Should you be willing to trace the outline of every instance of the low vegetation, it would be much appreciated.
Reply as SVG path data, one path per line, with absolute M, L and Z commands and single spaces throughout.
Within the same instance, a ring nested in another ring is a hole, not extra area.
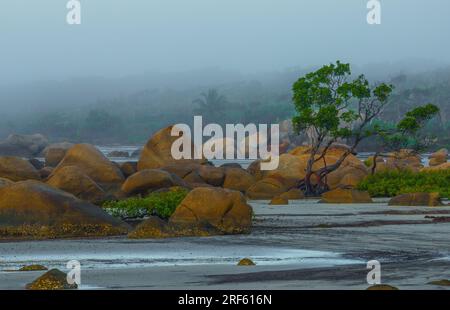
M 176 188 L 168 191 L 159 192 L 155 192 L 143 197 L 132 197 L 124 200 L 114 201 L 108 201 L 103 204 L 104 210 L 113 216 L 124 219 L 137 218 L 141 218 L 153 215 L 164 219 L 168 219 L 172 215 L 176 208 L 189 192 L 185 189 L 180 188 Z
M 414 172 L 410 171 L 388 171 L 377 173 L 368 177 L 358 185 L 358 189 L 368 191 L 372 197 L 392 197 L 401 194 L 419 192 L 436 192 L 440 193 L 441 197 L 450 198 L 450 170 L 443 170 L 441 171 Z

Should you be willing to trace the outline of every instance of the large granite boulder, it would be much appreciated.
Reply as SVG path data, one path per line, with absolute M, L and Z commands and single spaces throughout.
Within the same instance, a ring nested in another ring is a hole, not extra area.
M 83 201 L 70 194 L 37 181 L 21 181 L 0 189 L 0 238 L 22 238 L 43 239 L 77 237 L 91 237 L 126 234 L 130 227 L 123 222 L 109 215 L 100 208 L 88 202 Z
M 252 208 L 247 204 L 244 196 L 239 191 L 233 191 L 215 187 L 208 188 L 204 187 L 200 187 L 192 190 L 180 204 L 172 215 L 169 220 L 169 225 L 175 225 L 179 227 L 189 227 L 201 225 L 203 226 L 208 225 L 212 226 L 222 233 L 226 234 L 247 233 L 251 230 L 252 222 Z
M 345 189 L 339 188 L 322 194 L 320 203 L 372 203 L 373 201 L 368 192 L 360 191 L 352 189 Z
M 172 130 L 174 126 L 170 126 L 160 130 L 151 137 L 144 147 L 140 155 L 138 163 L 138 170 L 151 169 L 155 169 L 159 168 L 175 163 L 181 163 L 185 162 L 189 163 L 195 160 L 186 159 L 175 160 L 172 156 L 171 151 L 173 142 L 174 142 L 181 137 L 171 135 Z M 193 156 L 194 149 L 192 145 L 191 149 L 192 151 L 191 158 L 195 158 Z M 200 163 L 205 162 L 205 160 L 197 160 L 195 161 Z
M 44 136 L 40 134 L 26 135 L 12 134 L 4 141 L 0 142 L 0 156 L 11 156 L 26 157 L 28 158 L 37 156 L 48 144 L 48 140 Z
M 75 166 L 83 173 L 88 176 L 105 190 L 107 191 L 111 188 L 116 189 L 123 183 L 124 177 L 118 166 L 109 160 L 95 147 L 89 144 L 77 144 L 68 150 L 65 156 L 55 169 L 51 176 L 56 174 L 65 167 L 70 166 Z
M 201 177 L 204 182 L 213 186 L 221 186 L 224 184 L 226 171 L 228 176 L 228 171 L 229 169 L 220 168 L 212 166 L 206 165 L 200 165 L 197 170 L 199 176 Z
M 304 179 L 306 175 L 307 164 L 310 157 L 310 146 L 299 146 L 286 154 L 282 154 L 279 158 L 279 164 L 278 168 L 274 170 L 264 171 L 260 171 L 260 161 L 256 161 L 251 164 L 247 170 L 258 180 L 268 177 L 272 177 L 276 176 L 281 177 L 286 180 L 297 182 Z M 335 189 L 339 187 L 354 188 L 367 176 L 369 172 L 366 166 L 354 154 L 349 153 L 338 169 L 327 175 L 325 181 L 330 189 Z M 349 147 L 344 145 L 337 144 L 330 148 L 322 159 L 316 154 L 316 160 L 313 166 L 313 170 L 317 170 L 324 167 L 336 163 L 344 153 L 349 151 Z M 318 182 L 317 178 L 313 175 L 311 180 L 314 185 Z
M 271 199 L 284 193 L 289 189 L 280 178 L 269 177 L 261 180 L 255 183 L 248 188 L 246 192 L 247 197 L 254 200 L 260 200 Z
M 69 149 L 73 147 L 73 143 L 63 142 L 62 143 L 58 143 L 52 144 L 48 146 L 43 150 L 42 154 L 45 159 L 45 165 L 51 167 L 55 167 L 59 164 L 66 154 L 66 153 Z
M 402 149 L 396 152 L 391 152 L 386 159 L 386 166 L 388 170 L 409 170 L 415 172 L 419 171 L 423 166 L 422 161 L 420 155 L 413 151 L 408 149 Z
M 433 167 L 434 166 L 438 166 L 442 164 L 447 163 L 448 157 L 448 150 L 446 149 L 441 149 L 436 152 L 430 155 L 429 160 L 429 166 Z
M 12 181 L 19 181 L 32 179 L 37 180 L 41 179 L 39 173 L 31 163 L 27 160 L 20 158 L 16 157 L 12 157 L 6 156 L 8 157 L 0 157 L 0 177 L 8 179 Z
M 72 194 L 80 199 L 88 201 L 94 203 L 99 203 L 105 200 L 105 193 L 101 187 L 96 183 L 88 176 L 75 166 L 67 166 L 60 169 L 50 177 L 46 183 L 51 186 L 62 190 Z
M 247 189 L 255 183 L 255 179 L 250 173 L 245 170 L 241 168 L 228 168 L 225 172 L 225 179 L 223 185 L 224 188 L 245 192 L 247 191 Z
M 178 185 L 178 186 L 183 185 L 175 179 L 173 175 L 166 171 L 159 169 L 146 169 L 137 172 L 126 179 L 121 188 L 121 192 L 127 196 L 139 194 L 145 194 L 152 191 L 163 188 L 166 188 Z
M 441 201 L 439 193 L 408 193 L 393 197 L 389 202 L 389 206 L 439 206 L 443 205 Z
M 450 169 L 450 162 L 447 162 L 439 165 L 427 167 L 422 168 L 420 171 L 440 171 Z

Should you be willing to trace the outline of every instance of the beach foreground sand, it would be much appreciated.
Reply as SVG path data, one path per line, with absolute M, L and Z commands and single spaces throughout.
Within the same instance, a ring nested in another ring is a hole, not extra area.
M 369 286 L 366 281 L 367 270 L 366 265 L 369 260 L 381 261 L 382 282 L 403 289 L 445 289 L 445 287 L 430 285 L 430 281 L 450 278 L 450 245 L 448 238 L 450 231 L 450 207 L 388 207 L 386 201 L 382 199 L 372 204 L 353 204 L 349 205 L 319 204 L 314 200 L 293 201 L 287 206 L 271 206 L 266 202 L 251 202 L 255 212 L 254 231 L 249 235 L 153 240 L 129 240 L 123 237 L 105 239 L 8 242 L 0 243 L 0 289 L 20 289 L 43 273 L 43 271 L 31 272 L 10 271 L 29 264 L 41 264 L 66 271 L 67 260 L 78 260 L 81 264 L 81 289 L 294 289 L 364 289 Z M 244 257 L 250 257 L 257 266 L 236 266 L 237 262 Z

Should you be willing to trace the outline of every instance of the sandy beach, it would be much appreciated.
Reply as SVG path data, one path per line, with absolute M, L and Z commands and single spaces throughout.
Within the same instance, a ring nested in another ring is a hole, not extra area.
M 251 202 L 255 212 L 253 232 L 249 235 L 241 235 L 198 238 L 181 238 L 154 240 L 129 240 L 124 237 L 103 239 L 6 242 L 0 244 L 0 289 L 20 289 L 44 272 L 24 272 L 14 271 L 26 264 L 40 264 L 65 271 L 67 260 L 80 260 L 82 271 L 82 289 L 365 289 L 368 285 L 366 281 L 366 263 L 370 260 L 380 260 L 382 267 L 382 282 L 404 289 L 445 289 L 427 282 L 450 277 L 450 245 L 447 240 L 450 229 L 447 221 L 450 216 L 450 207 L 388 207 L 385 199 L 379 199 L 373 204 L 320 204 L 315 200 L 291 201 L 289 206 L 271 206 L 266 202 Z M 244 257 L 250 257 L 257 265 L 249 267 L 236 266 L 237 262 Z

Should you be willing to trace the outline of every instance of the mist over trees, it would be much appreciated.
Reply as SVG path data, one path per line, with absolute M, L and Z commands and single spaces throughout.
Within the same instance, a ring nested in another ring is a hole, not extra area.
M 190 72 L 166 74 L 158 73 L 112 79 L 92 77 L 81 78 L 64 81 L 43 81 L 38 83 L 18 84 L 14 86 L 0 86 L 0 105 L 2 109 L 3 120 L 0 124 L 0 140 L 12 133 L 43 133 L 52 141 L 88 142 L 98 144 L 143 144 L 153 132 L 165 126 L 176 123 L 191 124 L 194 115 L 202 115 L 207 122 L 225 123 L 275 123 L 292 118 L 295 112 L 292 97 L 291 85 L 300 77 L 312 68 L 293 69 L 263 74 L 246 75 L 217 69 L 202 70 Z M 450 67 L 444 67 L 425 70 L 405 70 L 395 66 L 386 66 L 384 71 L 372 66 L 361 67 L 353 66 L 355 76 L 364 71 L 372 81 L 386 81 L 395 86 L 389 104 L 380 116 L 380 120 L 394 123 L 399 121 L 407 111 L 425 103 L 431 102 L 440 108 L 439 116 L 427 123 L 426 131 L 434 135 L 438 146 L 450 147 Z M 359 149 L 370 150 L 375 142 L 370 139 L 361 143 Z

